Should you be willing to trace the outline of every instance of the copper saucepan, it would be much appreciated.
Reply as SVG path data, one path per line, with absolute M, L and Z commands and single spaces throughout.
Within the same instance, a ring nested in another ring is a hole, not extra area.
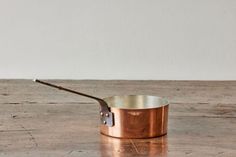
M 35 79 L 34 81 L 39 83 L 70 92 L 76 94 L 90 98 L 94 99 L 99 102 L 100 106 L 100 120 L 101 118 L 100 132 L 105 135 L 121 138 L 148 138 L 160 136 L 167 134 L 168 110 L 169 105 L 167 100 L 163 98 L 155 96 L 139 95 L 115 96 L 102 99 L 100 98 L 89 95 L 59 86 L 39 80 Z

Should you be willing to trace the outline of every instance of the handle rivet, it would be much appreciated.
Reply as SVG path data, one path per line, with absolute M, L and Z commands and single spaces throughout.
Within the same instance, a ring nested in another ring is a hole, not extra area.
M 107 113 L 104 115 L 107 117 L 109 117 L 109 114 Z
M 103 116 L 105 114 L 102 112 L 100 112 L 100 115 Z
M 103 121 L 103 124 L 106 124 L 106 121 Z

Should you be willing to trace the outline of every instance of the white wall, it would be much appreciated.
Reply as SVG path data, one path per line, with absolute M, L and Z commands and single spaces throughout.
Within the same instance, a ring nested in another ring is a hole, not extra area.
M 236 0 L 144 0 L 0 0 L 0 78 L 35 78 L 82 79 L 191 79 L 202 79 L 219 80 L 236 79 Z

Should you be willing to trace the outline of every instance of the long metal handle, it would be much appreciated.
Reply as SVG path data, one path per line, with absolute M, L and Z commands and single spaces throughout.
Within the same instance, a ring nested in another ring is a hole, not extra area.
M 52 87 L 72 93 L 83 96 L 93 99 L 99 102 L 101 109 L 100 114 L 101 112 L 101 122 L 106 125 L 111 126 L 113 126 L 113 112 L 112 114 L 109 110 L 109 108 L 107 104 L 103 99 L 96 97 L 86 94 L 79 92 L 66 88 L 56 85 L 43 81 L 36 79 L 35 79 L 32 81 L 39 83 Z
M 83 96 L 94 99 L 98 101 L 104 101 L 101 99 L 96 97 L 86 94 L 72 90 L 67 88 L 56 85 L 43 81 L 36 79 L 34 79 L 34 82 L 37 82 L 48 86 L 56 88 L 60 90 L 62 90 L 72 93 Z

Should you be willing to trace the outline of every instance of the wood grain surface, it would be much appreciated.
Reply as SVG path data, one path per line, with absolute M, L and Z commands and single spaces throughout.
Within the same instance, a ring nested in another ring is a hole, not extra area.
M 0 156 L 21 157 L 31 156 L 38 157 L 50 157 L 54 156 L 61 157 L 115 157 L 138 156 L 195 157 L 211 156 L 218 157 L 236 157 L 236 81 L 124 81 L 68 80 L 50 80 L 50 82 L 100 97 L 105 97 L 117 95 L 136 94 L 141 94 L 162 96 L 168 98 L 170 102 L 169 115 L 168 135 L 162 137 L 149 139 L 120 139 L 103 136 L 99 132 L 99 116 L 98 112 L 99 106 L 95 101 L 82 97 L 61 91 L 35 83 L 30 80 L 0 80 Z

